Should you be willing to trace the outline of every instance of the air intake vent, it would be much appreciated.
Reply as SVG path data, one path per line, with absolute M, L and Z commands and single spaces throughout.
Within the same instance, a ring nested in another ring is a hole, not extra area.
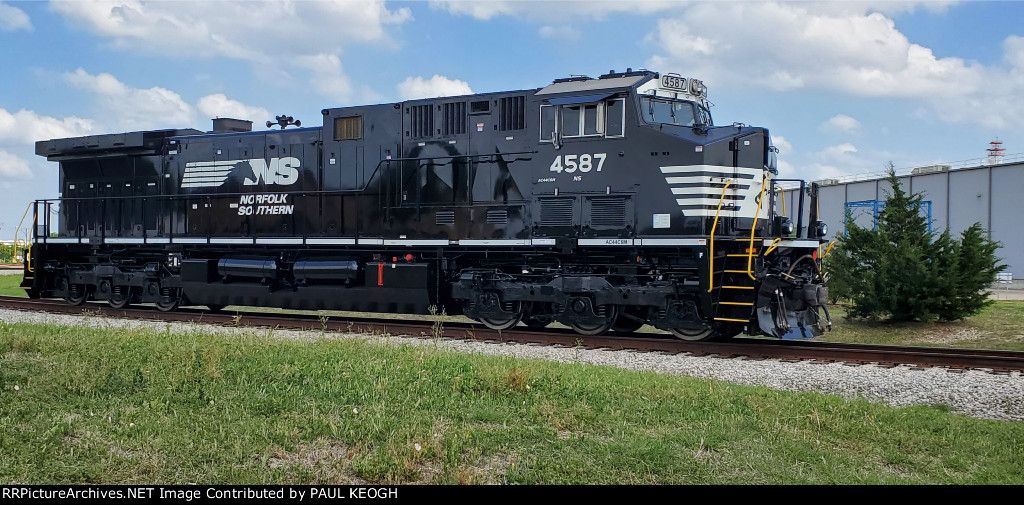
M 410 106 L 410 127 L 412 138 L 423 138 L 432 136 L 433 126 L 433 109 L 431 105 Z
M 443 104 L 443 119 L 444 117 L 443 132 L 443 136 L 461 135 L 466 133 L 466 102 L 457 102 L 455 103 L 447 103 Z
M 454 211 L 438 211 L 435 216 L 435 225 L 455 225 L 455 215 Z
M 541 226 L 573 226 L 573 212 L 575 199 L 560 198 L 562 199 L 549 199 L 541 200 Z
M 525 96 L 515 96 L 513 97 L 505 97 L 500 99 L 499 108 L 499 131 L 521 130 L 525 128 Z
M 591 225 L 596 227 L 617 228 L 625 227 L 626 221 L 626 203 L 625 198 L 603 198 L 591 200 L 591 209 L 590 213 Z
M 487 211 L 486 218 L 486 224 L 508 224 L 508 219 L 507 210 L 502 209 L 500 210 L 491 210 Z

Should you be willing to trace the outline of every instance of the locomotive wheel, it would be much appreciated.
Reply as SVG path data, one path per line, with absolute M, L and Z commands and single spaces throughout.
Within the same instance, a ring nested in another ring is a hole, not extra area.
M 522 303 L 518 301 L 514 303 L 513 310 L 507 311 L 513 314 L 509 317 L 504 319 L 496 318 L 480 318 L 479 321 L 487 327 L 494 330 L 506 330 L 511 328 L 518 324 L 523 318 Z
M 69 294 L 65 299 L 67 303 L 73 306 L 78 306 L 84 304 L 88 298 L 88 291 L 86 285 L 75 285 L 73 291 L 69 289 Z
M 645 323 L 645 319 L 640 313 L 640 309 L 626 308 L 617 316 L 611 328 L 614 331 L 622 333 L 631 333 L 642 327 Z
M 112 292 L 108 300 L 108 304 L 111 308 L 118 309 L 122 309 L 128 306 L 130 303 L 132 295 L 131 296 L 130 288 L 125 287 L 123 288 L 115 288 Z
M 181 302 L 182 293 L 180 289 L 171 290 L 170 295 L 171 301 L 167 302 L 161 301 L 154 302 L 159 311 L 168 312 L 175 310 L 180 306 Z
M 674 328 L 669 330 L 671 334 L 680 339 L 690 341 L 712 340 L 716 335 L 715 329 L 709 328 L 704 328 L 699 330 L 695 330 L 678 328 Z
M 568 325 L 579 334 L 591 336 L 599 335 L 607 331 L 612 327 L 618 316 L 618 306 L 612 305 L 605 305 L 605 315 L 603 319 L 599 320 L 584 322 L 575 322 Z

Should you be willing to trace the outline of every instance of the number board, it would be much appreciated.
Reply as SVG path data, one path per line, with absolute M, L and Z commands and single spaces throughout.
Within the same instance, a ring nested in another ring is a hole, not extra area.
M 662 86 L 666 88 L 677 89 L 687 91 L 687 79 L 682 77 L 666 75 L 662 77 Z

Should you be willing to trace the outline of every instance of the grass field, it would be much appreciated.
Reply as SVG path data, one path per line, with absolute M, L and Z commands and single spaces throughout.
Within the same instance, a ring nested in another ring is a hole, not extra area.
M 22 280 L 22 276 L 20 272 L 16 274 L 4 275 L 0 275 L 0 296 L 26 296 L 24 290 L 19 287 Z
M 448 353 L 432 347 L 390 347 L 363 340 L 286 341 L 260 329 L 248 337 L 0 323 L 0 470 L 2 483 L 279 483 L 357 482 L 509 483 L 1024 483 L 1024 422 L 987 421 L 951 414 L 943 406 L 898 408 L 818 394 L 804 394 L 594 366 Z

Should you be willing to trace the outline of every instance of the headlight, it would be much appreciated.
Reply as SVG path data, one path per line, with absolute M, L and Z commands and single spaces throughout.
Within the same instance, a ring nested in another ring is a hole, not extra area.
M 815 226 L 816 237 L 822 237 L 826 236 L 828 232 L 828 228 L 827 224 L 821 221 L 818 221 Z
M 775 226 L 776 232 L 780 237 L 787 237 L 792 235 L 795 229 L 793 221 L 790 218 L 782 216 L 776 216 Z

